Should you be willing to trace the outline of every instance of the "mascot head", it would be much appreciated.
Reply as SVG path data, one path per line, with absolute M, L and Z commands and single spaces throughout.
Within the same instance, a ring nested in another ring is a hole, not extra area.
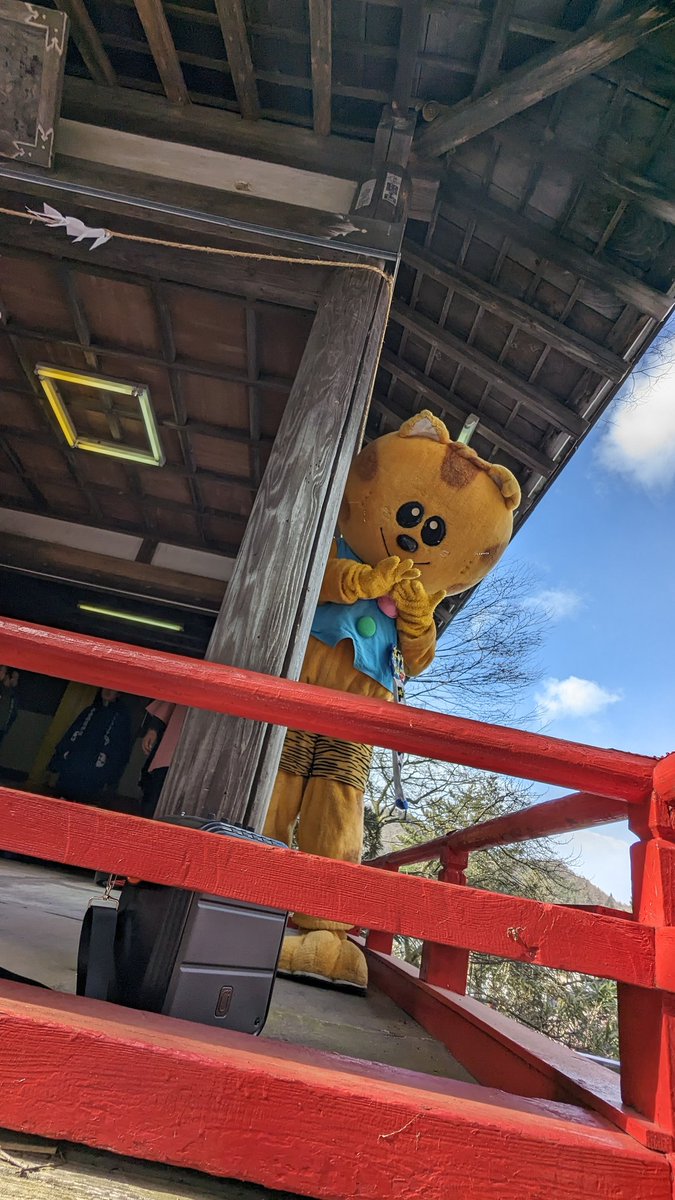
M 483 579 L 499 559 L 509 543 L 513 526 L 513 512 L 520 502 L 520 487 L 509 469 L 482 460 L 469 446 L 452 441 L 444 424 L 429 411 L 422 411 L 405 422 L 397 432 L 387 434 L 369 444 L 355 459 L 351 467 L 340 512 L 339 531 L 361 560 L 371 565 L 393 555 L 412 560 L 428 593 L 444 590 L 449 595 L 460 593 Z

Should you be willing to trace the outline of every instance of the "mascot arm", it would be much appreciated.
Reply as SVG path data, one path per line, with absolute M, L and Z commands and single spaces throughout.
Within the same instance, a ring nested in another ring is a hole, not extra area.
M 399 628 L 399 646 L 403 657 L 406 675 L 413 677 L 419 675 L 429 667 L 433 661 L 435 655 L 436 641 L 435 627 L 432 622 L 431 626 L 424 632 L 417 636 L 412 637 L 406 634 Z
M 401 560 L 395 556 L 382 560 L 374 566 L 363 563 L 337 557 L 336 545 L 333 543 L 323 579 L 319 597 L 319 603 L 353 604 L 360 600 L 376 599 L 389 594 L 398 583 L 416 579 L 419 574 L 418 569 L 413 567 L 411 560 Z
M 395 586 L 392 594 L 398 610 L 397 625 L 400 646 L 407 674 L 415 676 L 424 671 L 432 662 L 435 654 L 436 637 L 434 619 L 434 610 L 446 594 L 442 591 L 429 594 L 419 580 L 403 580 Z

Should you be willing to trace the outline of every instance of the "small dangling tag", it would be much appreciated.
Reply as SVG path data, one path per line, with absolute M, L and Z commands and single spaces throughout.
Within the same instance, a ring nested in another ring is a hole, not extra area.
M 393 785 L 394 789 L 394 809 L 402 814 L 404 820 L 407 813 L 409 805 L 404 793 L 401 772 L 404 756 L 400 751 L 392 750 Z M 393 691 L 394 701 L 399 704 L 405 704 L 405 669 L 403 657 L 398 646 L 393 646 L 391 657 L 392 661 Z

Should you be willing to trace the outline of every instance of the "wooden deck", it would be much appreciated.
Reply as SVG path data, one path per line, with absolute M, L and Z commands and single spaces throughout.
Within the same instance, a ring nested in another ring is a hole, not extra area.
M 218 1180 L 197 1172 L 148 1163 L 69 1144 L 53 1142 L 0 1130 L 0 1200 L 212 1200 L 281 1200 L 291 1195 L 235 1181 Z M 278 979 L 264 1037 L 458 1080 L 471 1081 L 471 1077 L 449 1052 L 380 992 L 373 990 L 366 999 Z M 80 921 L 90 898 L 101 893 L 88 874 L 16 860 L 0 859 L 0 965 L 61 991 L 74 992 Z M 110 1103 L 120 1103 L 119 1094 Z

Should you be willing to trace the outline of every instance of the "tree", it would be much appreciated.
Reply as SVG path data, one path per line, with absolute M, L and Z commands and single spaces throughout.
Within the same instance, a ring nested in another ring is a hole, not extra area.
M 410 757 L 403 764 L 404 784 L 410 807 L 405 823 L 393 809 L 391 783 L 391 758 L 387 751 L 376 750 L 366 802 L 366 858 L 381 852 L 384 843 L 397 846 L 414 845 L 457 829 L 517 810 L 532 802 L 531 787 L 519 782 L 454 765 Z M 615 983 L 472 953 L 470 963 L 468 993 L 529 1026 L 578 1049 L 608 1057 L 618 1056 L 618 1042 Z M 608 899 L 574 873 L 554 842 L 547 838 L 488 849 L 471 855 L 466 882 L 472 887 L 564 903 L 608 903 Z M 395 951 L 407 961 L 419 966 L 422 944 L 414 938 L 396 938 Z M 405 869 L 412 874 L 437 876 L 439 861 Z
M 497 568 L 476 590 L 439 638 L 434 662 L 419 680 L 410 680 L 407 690 L 410 703 L 492 721 L 514 720 L 513 715 L 529 686 L 541 676 L 538 657 L 548 621 L 546 610 L 532 603 L 536 582 L 530 572 L 519 563 Z

